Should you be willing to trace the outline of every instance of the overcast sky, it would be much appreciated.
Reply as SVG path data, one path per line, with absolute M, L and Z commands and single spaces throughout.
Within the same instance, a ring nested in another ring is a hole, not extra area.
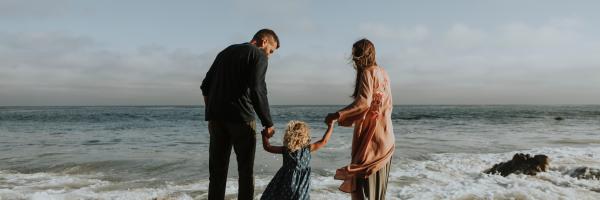
M 304 1 L 263 0 L 179 1 L 141 0 L 137 1 L 0 0 L 0 106 L 35 105 L 201 105 L 199 85 L 217 53 L 230 44 L 247 42 L 257 30 L 267 27 L 277 31 L 281 41 L 281 47 L 270 60 L 267 82 L 271 104 L 348 104 L 355 73 L 348 59 L 353 42 L 365 36 L 376 44 L 378 63 L 390 73 L 395 104 L 600 104 L 600 1 L 536 1 L 532 0 L 498 1 L 479 0 L 467 1 Z

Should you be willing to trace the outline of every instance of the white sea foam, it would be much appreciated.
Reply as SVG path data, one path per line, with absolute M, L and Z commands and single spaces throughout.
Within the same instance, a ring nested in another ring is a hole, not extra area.
M 480 173 L 496 163 L 509 160 L 515 152 L 492 154 L 471 154 L 463 153 L 431 154 L 428 160 L 416 160 L 406 159 L 394 161 L 393 169 L 390 174 L 387 199 L 600 199 L 600 180 L 577 179 L 568 175 L 569 171 L 577 167 L 584 166 L 600 169 L 600 147 L 578 148 L 562 148 L 544 148 L 518 152 L 534 154 L 547 154 L 551 159 L 549 171 L 540 173 L 536 176 L 517 175 L 501 176 Z M 111 199 L 144 200 L 156 198 L 179 200 L 207 199 L 208 180 L 200 180 L 185 184 L 168 182 L 156 188 L 148 187 L 129 188 L 126 183 L 120 183 L 102 180 L 102 175 L 71 175 L 44 173 L 24 174 L 5 171 L 0 171 L 0 200 L 13 199 Z M 337 188 L 341 182 L 334 179 L 330 176 L 320 176 L 315 173 L 311 180 L 312 186 L 311 199 L 348 199 L 350 195 L 340 192 Z M 256 176 L 256 198 L 259 199 L 262 192 L 272 177 L 268 176 Z M 237 179 L 229 178 L 227 184 L 226 195 L 227 199 L 236 199 Z M 334 173 L 332 169 L 327 171 Z
M 555 149 L 549 148 L 537 149 L 529 151 L 518 151 L 533 154 L 547 154 L 551 159 L 550 170 L 534 176 L 518 175 L 511 175 L 504 177 L 497 175 L 488 175 L 481 172 L 496 163 L 511 159 L 513 154 L 518 152 L 512 152 L 497 154 L 433 154 L 430 160 L 415 162 L 408 161 L 398 164 L 396 169 L 391 172 L 389 194 L 392 199 L 529 199 L 600 199 L 600 182 L 596 180 L 580 180 L 564 174 L 567 170 L 579 166 L 600 167 L 600 148 L 561 148 Z M 397 180 L 414 180 L 408 184 Z

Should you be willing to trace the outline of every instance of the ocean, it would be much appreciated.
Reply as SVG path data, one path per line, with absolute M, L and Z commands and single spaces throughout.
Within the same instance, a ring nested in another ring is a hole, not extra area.
M 27 199 L 124 199 L 206 199 L 208 186 L 208 156 L 209 136 L 202 106 L 93 106 L 89 107 L 0 107 L 0 200 Z M 389 199 L 600 199 L 600 179 L 580 179 L 569 176 L 569 172 L 578 167 L 600 168 L 600 105 L 474 105 L 454 106 L 408 105 L 394 107 L 393 116 L 396 150 L 393 158 L 387 193 Z M 339 181 L 332 179 L 336 169 L 349 163 L 352 129 L 336 126 L 329 144 L 312 155 L 311 199 L 349 199 L 349 195 L 338 191 Z M 271 110 L 277 131 L 271 143 L 280 144 L 285 125 L 289 120 L 302 120 L 309 123 L 313 140 L 320 138 L 325 130 L 324 117 L 343 106 L 272 106 Z M 506 177 L 481 173 L 496 163 L 510 160 L 515 153 L 544 154 L 550 157 L 550 169 L 535 176 L 511 175 Z M 281 156 L 265 152 L 258 139 L 255 164 L 256 186 L 255 193 L 257 200 L 281 164 Z M 227 188 L 227 199 L 235 199 L 237 190 L 235 154 L 232 153 Z

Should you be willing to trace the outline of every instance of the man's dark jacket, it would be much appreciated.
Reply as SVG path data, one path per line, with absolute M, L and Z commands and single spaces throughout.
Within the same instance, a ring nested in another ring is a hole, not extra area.
M 208 97 L 205 109 L 205 120 L 210 121 L 214 120 L 232 122 L 248 122 L 255 119 L 254 112 L 260 119 L 263 126 L 268 127 L 273 126 L 267 96 L 267 90 L 265 79 L 268 63 L 268 57 L 264 52 L 254 45 L 247 43 L 230 45 L 218 54 L 203 81 L 201 86 L 202 94 Z

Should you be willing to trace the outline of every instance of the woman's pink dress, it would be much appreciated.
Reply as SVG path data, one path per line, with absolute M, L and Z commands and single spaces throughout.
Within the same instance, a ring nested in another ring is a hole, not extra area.
M 356 177 L 365 178 L 381 169 L 390 161 L 394 151 L 395 141 L 391 117 L 393 105 L 389 78 L 385 70 L 377 66 L 373 66 L 364 70 L 360 76 L 358 93 L 353 103 L 346 107 L 338 111 L 339 116 L 338 122 L 340 126 L 350 126 L 354 125 L 354 131 L 351 155 L 352 159 L 350 164 L 339 169 L 336 172 L 335 179 L 344 180 L 339 190 L 349 193 L 355 191 L 355 183 Z

